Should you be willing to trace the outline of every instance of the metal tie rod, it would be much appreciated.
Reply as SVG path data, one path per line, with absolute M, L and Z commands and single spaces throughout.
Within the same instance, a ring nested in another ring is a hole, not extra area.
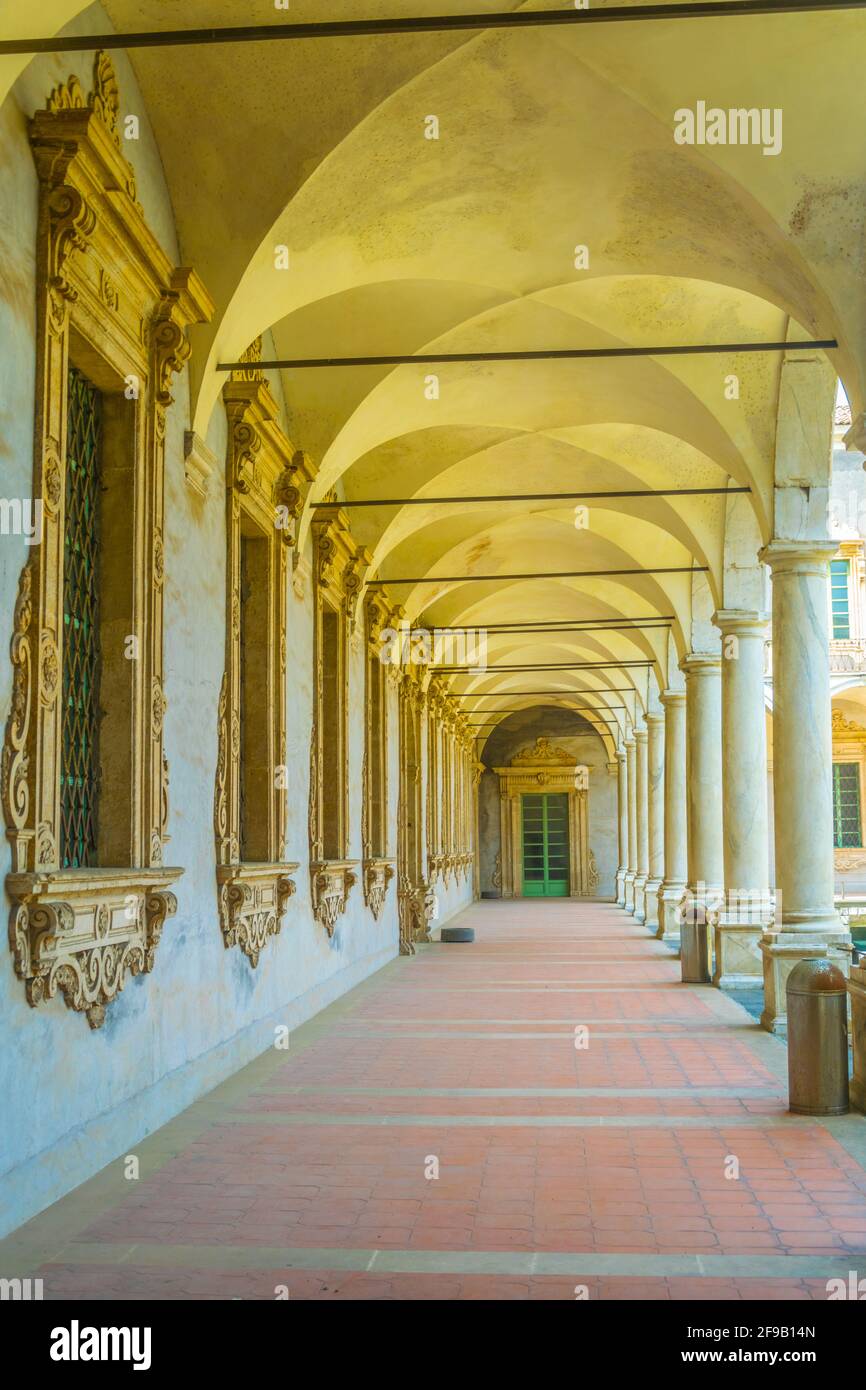
M 219 363 L 215 369 L 220 372 L 248 371 L 252 365 L 261 370 L 276 370 L 416 365 L 462 363 L 640 358 L 680 355 L 706 355 L 732 353 L 770 353 L 809 349 L 834 349 L 838 347 L 837 339 L 820 340 L 798 340 L 787 342 L 749 342 L 718 344 L 682 344 L 641 347 L 605 347 L 445 353 L 431 353 L 357 356 L 340 358 L 274 359 L 253 363 L 245 362 Z
M 400 506 L 432 506 L 544 501 L 598 500 L 620 498 L 652 498 L 746 494 L 752 492 L 749 486 L 720 487 L 614 490 L 573 492 L 557 492 L 530 494 L 472 495 L 464 497 L 441 497 L 381 498 L 357 500 L 346 500 L 339 503 L 341 509 Z M 311 506 L 330 505 L 312 502 Z
M 506 13 L 424 16 L 287 24 L 254 25 L 75 36 L 71 35 L 3 40 L 0 44 L 0 55 L 91 51 L 95 49 L 129 49 L 253 42 L 278 42 L 313 39 L 554 27 L 623 22 L 629 23 L 707 18 L 714 19 L 863 9 L 866 0 L 718 0 L 699 0 L 689 3 L 665 3 L 642 6 L 622 5 L 603 8 L 571 9 Z
M 401 578 L 384 577 L 370 583 L 369 587 L 382 586 L 430 584 L 459 584 L 467 582 L 500 582 L 505 581 L 559 579 L 586 577 L 603 577 L 672 574 L 701 573 L 709 571 L 709 566 L 678 566 L 643 569 L 638 568 L 622 569 L 532 573 L 444 576 L 428 576 Z
M 607 669 L 622 670 L 633 667 L 649 668 L 657 663 L 651 659 L 634 660 L 633 659 L 591 662 L 565 663 L 528 663 L 497 665 L 484 667 L 483 674 L 511 671 L 516 672 L 547 671 L 569 671 L 589 669 Z M 438 666 L 431 668 L 435 673 L 450 674 L 466 673 L 466 668 L 462 666 Z
M 540 696 L 551 698 L 559 698 L 570 699 L 577 696 L 596 695 L 606 695 L 612 693 L 621 693 L 636 694 L 636 687 L 625 687 L 575 688 L 526 691 L 515 690 L 491 691 L 442 691 L 446 698 L 461 699 L 485 699 L 490 698 L 499 699 L 515 697 Z M 608 708 L 628 708 L 628 706 L 608 706 Z

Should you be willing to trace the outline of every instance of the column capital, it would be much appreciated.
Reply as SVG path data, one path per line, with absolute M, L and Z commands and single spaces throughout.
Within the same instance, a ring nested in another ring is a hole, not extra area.
M 668 689 L 660 694 L 660 701 L 666 708 L 681 705 L 685 705 L 686 699 L 686 691 Z
M 769 616 L 766 612 L 736 609 L 720 609 L 713 614 L 712 623 L 725 635 L 735 635 L 739 637 L 766 638 Z
M 624 762 L 626 759 L 626 750 L 624 746 L 617 749 L 615 755 L 618 762 Z
M 648 736 L 648 731 L 645 725 L 635 726 L 633 733 L 635 741 L 641 743 L 646 741 Z
M 658 727 L 664 725 L 665 716 L 664 711 L 651 711 L 646 714 L 645 718 L 648 727 Z
M 714 675 L 720 672 L 721 666 L 721 653 L 692 652 L 685 655 L 679 663 L 679 669 L 687 676 L 699 676 Z
M 828 563 L 838 548 L 838 542 L 828 537 L 809 539 L 787 540 L 774 539 L 759 551 L 758 558 L 760 562 L 769 566 L 773 578 L 778 574 L 799 574 L 826 577 Z

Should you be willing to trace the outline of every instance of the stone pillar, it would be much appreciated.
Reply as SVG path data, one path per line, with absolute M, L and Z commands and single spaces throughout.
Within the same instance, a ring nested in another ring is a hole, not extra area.
M 710 653 L 690 653 L 680 664 L 686 679 L 687 789 L 688 842 L 687 899 L 684 906 L 681 930 L 682 980 L 694 983 L 708 983 L 711 977 L 710 946 L 707 910 L 717 905 L 723 890 L 723 845 L 721 803 L 721 656 Z
M 637 811 L 636 788 L 636 741 L 630 734 L 625 740 L 627 767 L 626 777 L 628 798 L 628 859 L 624 885 L 625 889 L 625 909 L 630 912 L 634 912 L 634 883 L 637 870 Z
M 665 715 L 657 711 L 646 716 L 648 731 L 647 774 L 648 829 L 648 877 L 645 889 L 645 925 L 655 931 L 659 927 L 658 895 L 664 873 L 664 788 L 665 766 Z
M 644 726 L 635 729 L 636 749 L 636 798 L 637 870 L 634 882 L 634 915 L 637 922 L 644 922 L 646 917 L 645 904 L 645 892 L 648 874 L 648 729 Z
M 616 754 L 618 769 L 617 776 L 618 804 L 618 839 L 619 865 L 616 876 L 616 904 L 622 907 L 625 903 L 625 880 L 628 864 L 628 800 L 626 754 L 625 748 L 620 748 Z
M 771 568 L 772 585 L 774 800 L 776 887 L 775 925 L 762 936 L 765 1007 L 761 1022 L 768 1031 L 786 1032 L 786 988 L 789 972 L 798 961 L 822 956 L 832 959 L 847 977 L 850 968 L 851 940 L 834 907 L 831 699 L 830 695 L 828 563 L 837 548 L 835 541 L 825 540 L 773 541 L 758 557 Z
M 658 894 L 658 938 L 677 946 L 680 938 L 680 906 L 686 887 L 687 870 L 686 697 L 684 691 L 667 690 L 660 696 L 665 712 L 664 823 L 664 878 Z
M 767 632 L 767 614 L 734 609 L 717 611 L 713 620 L 722 635 L 722 804 L 725 901 L 710 915 L 715 947 L 714 984 L 722 988 L 762 987 L 763 981 L 762 934 L 773 918 L 769 884 L 766 726 L 764 703 L 764 649 Z

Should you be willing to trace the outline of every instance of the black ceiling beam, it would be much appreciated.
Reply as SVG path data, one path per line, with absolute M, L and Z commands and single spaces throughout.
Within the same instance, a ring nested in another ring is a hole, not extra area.
M 588 707 L 581 709 L 567 711 L 588 717 L 599 718 L 601 722 L 606 722 L 616 725 L 618 721 L 605 719 L 603 714 L 607 711 L 596 711 Z M 482 722 L 487 722 L 502 715 L 507 716 L 516 713 L 525 713 L 532 712 L 532 707 L 526 708 L 499 710 L 492 711 Z M 464 714 L 478 713 L 478 711 L 460 711 Z M 606 710 L 610 711 L 612 707 L 608 706 Z M 622 706 L 613 708 L 626 708 Z
M 486 624 L 459 625 L 455 626 L 436 625 L 436 632 L 461 632 L 483 630 L 487 632 L 521 630 L 537 631 L 540 625 L 544 627 L 561 624 L 566 630 L 581 631 L 628 629 L 660 624 L 670 625 L 677 619 L 672 615 L 647 615 L 633 618 L 624 617 L 613 620 L 604 618 L 584 619 L 538 619 Z M 428 630 L 424 624 L 419 623 L 418 628 L 424 631 Z M 615 624 L 615 629 L 610 629 L 612 620 Z
M 443 584 L 473 582 L 499 582 L 517 580 L 536 580 L 587 577 L 604 577 L 690 573 L 700 573 L 709 571 L 709 566 L 688 565 L 645 569 L 640 568 L 539 573 L 524 573 L 480 575 L 406 577 L 402 578 L 384 577 L 370 583 L 370 587 L 382 586 L 428 584 Z
M 499 352 L 430 353 L 386 355 L 369 355 L 339 358 L 274 359 L 254 363 L 256 369 L 277 370 L 386 366 L 533 361 L 638 358 L 680 355 L 700 355 L 734 353 L 772 353 L 806 348 L 833 349 L 839 347 L 836 339 L 783 342 L 753 342 L 718 344 L 687 344 L 646 347 L 603 347 L 599 348 L 522 350 Z M 217 363 L 218 372 L 249 371 L 250 362 Z
M 447 505 L 547 501 L 598 500 L 620 498 L 729 495 L 751 493 L 749 486 L 724 487 L 615 490 L 602 491 L 491 495 L 478 495 L 459 497 L 386 498 L 342 501 L 338 504 L 344 509 L 398 506 Z
M 670 628 L 672 620 L 659 621 L 649 620 L 641 623 L 607 624 L 591 627 L 565 621 L 561 623 L 516 624 L 482 624 L 465 627 L 447 627 L 435 626 L 434 631 L 438 634 L 476 632 L 482 632 L 486 635 L 515 635 L 537 633 L 552 635 L 561 634 L 581 634 L 588 635 L 607 632 L 635 632 Z M 425 633 L 429 632 L 429 628 L 422 624 L 409 630 L 410 636 L 418 632 Z
M 692 0 L 686 3 L 661 3 L 638 7 L 630 5 L 574 10 L 431 16 L 264 25 L 253 25 L 76 36 L 70 35 L 0 41 L 0 55 L 90 51 L 94 49 L 146 48 L 250 42 L 274 42 L 335 37 L 355 37 L 552 27 L 585 24 L 711 18 L 747 17 L 753 15 L 798 14 L 832 10 L 854 10 L 866 7 L 865 0 L 722 0 Z
M 485 667 L 483 674 L 510 671 L 518 671 L 523 672 L 536 671 L 599 669 L 621 669 L 633 667 L 649 667 L 655 665 L 655 661 L 651 659 L 643 659 L 639 660 L 627 659 L 628 660 L 570 663 L 523 663 L 511 665 L 493 665 Z M 465 672 L 466 666 L 436 666 L 433 670 L 437 673 L 446 673 L 451 674 Z
M 501 713 L 510 714 L 518 712 L 526 712 L 528 707 L 516 707 L 513 709 L 496 709 L 489 712 L 491 716 L 500 714 Z M 615 710 L 623 710 L 628 711 L 629 707 L 625 705 L 618 704 L 616 705 L 606 705 L 600 708 L 599 712 L 604 713 L 611 712 Z M 464 714 L 471 714 L 484 713 L 484 709 L 477 709 L 473 707 L 468 709 L 464 707 L 460 712 Z
M 545 690 L 523 691 L 506 690 L 498 692 L 470 691 L 448 691 L 442 692 L 447 698 L 466 699 L 509 698 L 514 697 L 541 696 L 553 699 L 595 695 L 606 695 L 610 693 L 637 693 L 634 687 L 611 688 L 603 687 L 598 689 L 588 688 L 574 688 L 567 690 Z M 609 708 L 629 708 L 626 706 L 608 706 Z

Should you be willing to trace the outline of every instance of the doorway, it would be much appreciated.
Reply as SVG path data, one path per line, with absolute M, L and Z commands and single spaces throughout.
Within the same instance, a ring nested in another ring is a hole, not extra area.
M 567 897 L 570 891 L 569 837 L 569 793 L 522 794 L 522 862 L 523 896 L 528 897 Z

